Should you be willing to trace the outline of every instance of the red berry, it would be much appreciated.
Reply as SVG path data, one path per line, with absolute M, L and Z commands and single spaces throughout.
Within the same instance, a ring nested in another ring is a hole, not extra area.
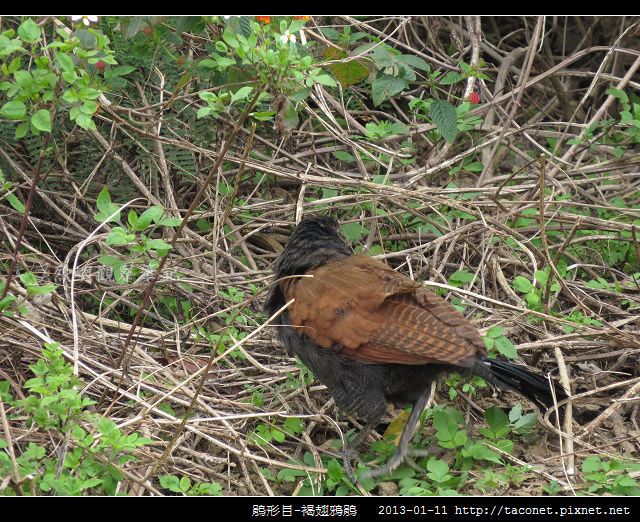
M 475 104 L 479 103 L 480 99 L 478 94 L 474 92 L 471 92 L 468 97 L 468 101 Z
M 95 65 L 96 69 L 100 71 L 104 71 L 106 66 L 104 62 L 102 61 L 98 61 Z

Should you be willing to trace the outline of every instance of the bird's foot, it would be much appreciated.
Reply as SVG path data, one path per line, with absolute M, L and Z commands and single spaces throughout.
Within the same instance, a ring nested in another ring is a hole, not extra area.
M 406 451 L 401 451 L 397 450 L 390 460 L 384 465 L 374 469 L 369 470 L 361 474 L 358 479 L 360 482 L 366 479 L 372 478 L 376 478 L 383 475 L 391 474 L 397 468 L 404 463 L 420 473 L 426 473 L 427 471 L 416 463 L 414 459 L 419 457 L 430 456 L 437 454 L 441 454 L 444 448 L 429 448 L 424 450 L 412 449 L 406 449 Z
M 364 464 L 360 457 L 358 452 L 353 448 L 348 447 L 339 453 L 341 457 L 342 455 L 344 466 L 344 470 L 351 482 L 355 485 L 357 481 L 352 467 L 351 462 L 354 460 L 364 465 Z

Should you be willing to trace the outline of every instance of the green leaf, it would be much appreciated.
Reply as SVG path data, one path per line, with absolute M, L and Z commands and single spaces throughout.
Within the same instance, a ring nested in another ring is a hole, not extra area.
M 133 66 L 129 65 L 123 65 L 113 69 L 111 72 L 111 76 L 123 76 L 132 72 L 136 70 L 137 69 Z
M 401 92 L 405 87 L 406 83 L 403 79 L 388 75 L 384 75 L 374 81 L 372 85 L 372 97 L 374 105 L 379 105 L 384 101 L 392 96 Z
M 33 295 L 42 294 L 46 294 L 51 292 L 55 290 L 58 286 L 59 285 L 41 285 L 43 286 L 28 287 L 28 292 Z
M 29 129 L 29 123 L 25 122 L 17 126 L 15 133 L 15 139 L 19 139 L 25 136 L 27 133 Z
M 431 458 L 427 463 L 427 469 L 430 473 L 428 474 L 431 479 L 437 482 L 442 482 L 448 474 L 449 470 L 449 466 L 442 460 L 435 458 Z
M 602 467 L 602 460 L 597 456 L 593 455 L 591 456 L 587 456 L 584 460 L 582 464 L 582 473 L 589 473 L 599 471 Z
M 514 423 L 514 429 L 519 433 L 523 434 L 530 433 L 537 423 L 537 419 L 538 415 L 535 413 L 531 413 L 523 416 Z
M 234 49 L 237 49 L 240 45 L 236 36 L 233 32 L 228 29 L 226 29 L 223 34 L 222 37 L 223 39 L 228 45 Z
M 41 32 L 40 28 L 32 18 L 28 18 L 19 26 L 18 30 L 18 34 L 23 41 L 30 43 L 34 43 L 41 39 Z
M 628 103 L 628 98 L 627 94 L 623 91 L 613 87 L 610 87 L 606 92 L 606 94 L 613 96 L 619 99 L 621 103 Z
M 24 213 L 26 209 L 26 208 L 18 198 L 13 194 L 7 194 L 6 197 L 7 200 L 13 208 L 19 212 Z
M 172 217 L 166 217 L 157 222 L 159 223 L 157 224 L 164 226 L 178 226 L 180 225 L 182 221 L 180 218 Z
M 30 72 L 25 70 L 20 69 L 14 72 L 14 78 L 17 84 L 22 87 L 29 90 L 32 86 L 33 82 L 33 78 Z
M 347 223 L 340 226 L 340 228 L 345 237 L 352 243 L 359 241 L 363 232 L 363 228 L 361 224 L 356 222 L 351 223 Z
M 347 152 L 345 151 L 335 151 L 332 153 L 338 160 L 342 161 L 351 162 L 355 162 L 356 158 Z
M 75 119 L 76 122 L 81 128 L 86 129 L 95 129 L 95 124 L 90 116 L 86 114 L 78 114 L 76 118 Z
M 450 279 L 454 281 L 464 282 L 468 282 L 472 281 L 474 277 L 473 273 L 465 269 L 454 272 L 450 277 Z
M 114 228 L 105 241 L 107 245 L 120 245 L 125 244 L 134 240 L 136 236 L 128 233 L 124 228 L 120 227 L 114 227 Z
M 108 187 L 105 186 L 97 197 L 97 207 L 99 211 L 94 217 L 97 221 L 102 222 L 106 221 L 110 215 L 117 211 L 120 207 L 116 204 L 112 203 L 108 190 Z M 117 222 L 120 220 L 120 214 L 118 213 L 108 221 Z
M 34 127 L 40 131 L 45 132 L 51 132 L 51 117 L 50 112 L 44 109 L 40 109 L 31 117 L 31 122 Z
M 62 68 L 66 71 L 73 71 L 74 69 L 74 64 L 72 58 L 68 55 L 64 53 L 60 52 L 56 53 L 56 57 Z
M 547 282 L 549 274 L 545 271 L 541 270 L 536 270 L 534 273 L 535 278 L 544 286 Z
M 453 71 L 448 71 L 445 75 L 440 81 L 440 85 L 450 85 L 458 82 L 463 79 L 457 72 Z
M 5 103 L 0 110 L 0 114 L 5 117 L 9 119 L 23 119 L 26 114 L 27 109 L 24 103 L 20 101 L 10 101 Z
M 171 249 L 171 245 L 160 239 L 151 239 L 146 242 L 146 244 L 147 248 L 156 249 L 160 249 L 167 250 Z
M 503 335 L 504 331 L 504 327 L 500 326 L 494 326 L 490 328 L 489 328 L 487 332 L 486 337 L 493 338 L 497 338 Z
M 195 25 L 201 22 L 202 18 L 198 16 L 178 16 L 176 23 L 176 31 L 180 34 L 183 32 L 191 32 Z
M 510 431 L 508 427 L 509 420 L 507 414 L 501 409 L 495 406 L 492 406 L 486 410 L 484 416 L 489 426 L 492 433 L 488 435 L 492 438 L 496 438 L 496 439 L 505 435 Z
M 535 307 L 539 304 L 540 298 L 536 293 L 530 292 L 525 295 L 525 299 L 527 303 L 530 307 Z
M 125 40 L 129 39 L 136 35 L 142 25 L 143 17 L 139 16 L 129 16 L 123 18 L 120 23 L 121 26 L 122 36 Z
M 85 100 L 93 100 L 99 97 L 100 95 L 100 91 L 94 88 L 87 87 L 87 88 L 80 89 L 78 92 L 80 99 Z
M 108 255 L 98 256 L 98 262 L 105 265 L 114 267 L 122 264 L 123 262 L 122 260 L 113 256 Z
M 342 467 L 336 458 L 332 458 L 327 467 L 328 477 L 335 482 L 339 482 L 343 477 L 343 472 Z
M 523 276 L 518 276 L 514 278 L 513 285 L 516 290 L 523 293 L 529 293 L 533 287 L 531 282 Z
M 514 346 L 508 338 L 502 336 L 495 339 L 495 347 L 500 353 L 509 358 L 516 359 L 518 358 L 518 354 Z
M 428 72 L 430 71 L 430 66 L 426 62 L 426 61 L 419 57 L 414 55 L 399 55 L 396 59 L 408 65 L 422 70 Z
M 271 434 L 274 440 L 281 443 L 284 442 L 284 441 L 286 437 L 284 433 L 279 430 L 275 429 L 271 429 Z
M 30 272 L 26 272 L 28 273 L 21 273 L 19 277 L 22 283 L 26 286 L 37 285 L 37 280 L 34 274 Z
M 445 140 L 451 143 L 454 141 L 457 135 L 457 116 L 456 111 L 452 104 L 444 100 L 434 100 L 429 107 L 429 114 L 431 118 L 436 125 L 438 130 Z
M 371 71 L 364 61 L 352 60 L 347 62 L 330 64 L 328 67 L 338 80 L 343 88 L 345 89 L 352 85 L 356 84 L 362 80 L 368 77 Z M 329 46 L 324 53 L 325 60 L 340 60 L 346 58 L 348 54 Z
M 318 74 L 313 77 L 314 81 L 314 82 L 327 86 L 334 87 L 337 85 L 336 84 L 332 77 L 326 74 Z
M 152 222 L 159 223 L 162 217 L 164 210 L 161 206 L 156 205 L 149 208 L 142 213 L 139 219 L 139 223 L 146 223 L 145 229 Z M 178 223 L 180 222 L 178 219 Z

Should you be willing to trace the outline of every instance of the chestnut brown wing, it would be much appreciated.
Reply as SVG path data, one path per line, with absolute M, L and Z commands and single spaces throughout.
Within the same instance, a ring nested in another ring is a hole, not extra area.
M 342 356 L 363 362 L 375 363 L 423 364 L 432 362 L 467 365 L 471 363 L 476 354 L 485 355 L 486 349 L 483 341 L 475 328 L 449 303 L 409 278 L 394 271 L 386 265 L 367 256 L 358 255 L 331 261 L 308 272 L 314 277 L 289 280 L 282 284 L 287 299 L 296 298 L 289 311 L 292 326 L 299 328 L 299 335 L 306 334 L 321 346 L 338 351 Z

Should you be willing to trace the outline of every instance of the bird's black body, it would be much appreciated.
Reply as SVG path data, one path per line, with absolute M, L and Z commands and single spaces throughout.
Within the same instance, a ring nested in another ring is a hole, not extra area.
M 284 310 L 276 321 L 280 338 L 284 346 L 299 358 L 327 388 L 338 408 L 366 421 L 366 426 L 345 452 L 345 467 L 352 477 L 349 458 L 355 456 L 355 449 L 366 437 L 370 430 L 381 422 L 388 402 L 400 405 L 414 404 L 414 408 L 394 458 L 382 471 L 389 471 L 403 461 L 407 453 L 409 440 L 418 423 L 420 414 L 426 405 L 431 383 L 440 373 L 448 371 L 463 371 L 481 376 L 496 385 L 517 391 L 532 401 L 542 409 L 552 406 L 554 401 L 547 379 L 518 365 L 487 358 L 484 344 L 474 328 L 447 303 L 429 292 L 428 299 L 443 310 L 446 317 L 444 328 L 450 328 L 452 335 L 460 334 L 460 344 L 468 343 L 456 360 L 441 357 L 430 346 L 429 330 L 424 332 L 425 342 L 419 353 L 420 357 L 433 356 L 433 361 L 421 365 L 418 357 L 405 363 L 383 362 L 369 362 L 349 357 L 338 341 L 327 348 L 318 344 L 311 335 L 301 334 L 301 326 L 290 322 L 295 311 Z M 276 267 L 276 278 L 305 274 L 338 259 L 337 270 L 342 266 L 348 271 L 353 252 L 340 236 L 337 221 L 329 216 L 315 216 L 301 221 L 288 241 Z M 265 304 L 265 311 L 272 315 L 287 302 L 287 291 L 294 292 L 284 282 L 273 286 Z M 566 399 L 565 393 L 556 387 L 557 400 Z M 331 297 L 319 296 L 319 303 L 330 302 Z M 292 308 L 306 303 L 293 302 Z M 345 310 L 339 309 L 334 314 L 343 314 Z M 471 329 L 472 333 L 462 332 L 463 329 Z

